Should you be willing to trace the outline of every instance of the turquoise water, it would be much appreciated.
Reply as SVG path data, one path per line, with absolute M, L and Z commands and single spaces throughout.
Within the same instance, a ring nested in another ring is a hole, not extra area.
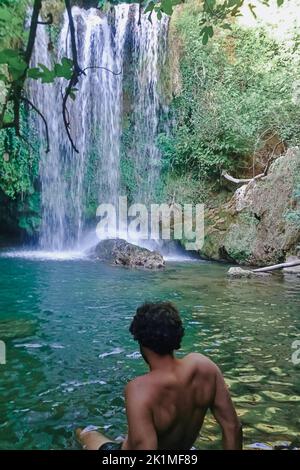
M 5 340 L 7 347 L 7 365 L 0 365 L 0 449 L 56 449 L 77 448 L 72 431 L 77 426 L 91 423 L 99 425 L 113 438 L 127 431 L 124 412 L 123 389 L 128 380 L 146 371 L 136 344 L 128 333 L 130 320 L 137 306 L 145 300 L 172 300 L 180 308 L 186 328 L 186 335 L 180 355 L 192 351 L 202 352 L 218 363 L 225 375 L 244 426 L 246 445 L 254 442 L 299 441 L 300 419 L 300 366 L 294 366 L 291 360 L 293 340 L 300 339 L 300 280 L 294 276 L 284 280 L 281 275 L 273 275 L 272 279 L 242 280 L 229 280 L 226 276 L 227 266 L 204 262 L 180 263 L 169 264 L 164 272 L 135 271 L 109 266 L 86 260 L 43 261 L 18 258 L 0 258 L 0 340 Z M 209 416 L 196 447 L 207 449 L 220 446 L 220 432 Z

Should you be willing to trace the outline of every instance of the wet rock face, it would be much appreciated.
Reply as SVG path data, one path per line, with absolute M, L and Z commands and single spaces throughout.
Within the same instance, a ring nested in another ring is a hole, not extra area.
M 89 253 L 90 257 L 101 261 L 108 262 L 112 264 L 125 266 L 133 268 L 158 269 L 164 268 L 165 264 L 163 257 L 157 252 L 153 252 L 145 248 L 139 247 L 121 239 L 107 239 L 99 242 Z
M 300 153 L 299 148 L 288 150 L 286 154 L 278 158 L 271 166 L 267 176 L 259 180 L 254 180 L 238 188 L 231 200 L 218 208 L 208 211 L 205 220 L 205 241 L 201 254 L 213 259 L 220 260 L 234 261 L 240 264 L 259 265 L 270 265 L 283 262 L 287 256 L 297 254 L 297 247 L 300 243 L 300 225 L 287 217 L 290 212 L 300 211 L 300 201 L 294 197 L 296 187 L 300 184 Z

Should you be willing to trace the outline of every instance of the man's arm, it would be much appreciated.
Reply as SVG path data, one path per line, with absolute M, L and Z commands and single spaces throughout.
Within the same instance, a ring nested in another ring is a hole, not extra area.
M 223 449 L 228 450 L 241 450 L 242 448 L 243 440 L 242 425 L 237 415 L 231 399 L 230 394 L 221 372 L 217 367 L 216 372 L 216 385 L 214 401 L 211 410 L 215 418 L 222 429 L 222 435 Z
M 152 411 L 145 397 L 145 387 L 137 381 L 135 381 L 128 384 L 125 390 L 126 410 L 128 425 L 128 435 L 122 446 L 122 450 L 157 450 L 157 434 L 154 425 Z

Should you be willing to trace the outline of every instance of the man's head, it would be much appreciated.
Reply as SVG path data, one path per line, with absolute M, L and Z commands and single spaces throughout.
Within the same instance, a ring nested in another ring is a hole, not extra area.
M 141 349 L 146 347 L 157 354 L 163 356 L 168 354 L 172 355 L 174 350 L 180 349 L 181 341 L 184 334 L 184 330 L 178 310 L 171 302 L 159 302 L 157 303 L 146 303 L 138 307 L 129 329 L 135 340 L 139 342 Z

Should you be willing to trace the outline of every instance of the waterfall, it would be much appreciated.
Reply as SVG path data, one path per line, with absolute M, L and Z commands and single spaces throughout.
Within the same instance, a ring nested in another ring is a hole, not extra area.
M 43 122 L 31 113 L 31 118 L 32 124 L 36 127 L 39 140 L 40 140 L 40 170 L 41 192 L 42 220 L 40 232 L 40 244 L 48 248 L 59 249 L 63 247 L 65 236 L 65 228 L 67 225 L 67 210 L 66 206 L 67 196 L 67 183 L 63 176 L 63 154 L 60 150 L 60 127 L 62 126 L 61 109 L 58 104 L 58 90 L 56 86 L 52 84 L 45 85 L 37 81 L 30 81 L 29 86 L 29 95 L 32 101 L 44 115 L 48 124 L 49 134 L 51 137 L 51 150 L 47 155 L 45 152 L 45 130 Z M 36 41 L 37 47 L 34 48 L 31 66 L 36 66 L 40 63 L 52 69 L 52 61 L 48 49 L 49 38 L 45 26 L 39 25 L 38 27 Z
M 129 48 L 134 66 L 132 116 L 134 124 L 134 149 L 131 156 L 136 174 L 144 176 L 145 184 L 140 184 L 135 199 L 145 200 L 145 194 L 150 195 L 159 174 L 160 153 L 155 144 L 159 121 L 159 115 L 162 104 L 159 89 L 159 69 L 165 48 L 168 21 L 165 16 L 161 22 L 154 17 L 151 24 L 143 14 L 139 25 L 139 5 L 119 4 L 108 15 L 94 8 L 86 10 L 78 7 L 71 8 L 75 26 L 79 64 L 86 74 L 80 77 L 74 102 L 69 98 L 68 107 L 71 133 L 79 153 L 72 151 L 64 127 L 62 116 L 62 95 L 67 83 L 63 78 L 52 84 L 43 84 L 32 80 L 29 86 L 29 97 L 44 115 L 48 123 L 50 139 L 50 153 L 45 153 L 45 130 L 42 122 L 37 118 L 32 118 L 41 142 L 40 174 L 42 219 L 40 235 L 40 246 L 44 249 L 61 250 L 79 245 L 89 219 L 94 219 L 98 203 L 116 203 L 120 192 L 120 148 L 122 132 L 122 117 L 124 69 L 126 59 L 125 48 Z M 49 39 L 46 27 L 39 24 L 31 66 L 43 64 L 50 68 L 64 57 L 72 57 L 71 50 L 68 18 L 66 13 L 54 58 L 48 50 Z
M 156 144 L 156 140 L 159 126 L 159 119 L 161 107 L 163 106 L 163 98 L 160 89 L 160 70 L 163 66 L 166 58 L 166 50 L 168 23 L 168 18 L 165 14 L 160 21 L 154 13 L 150 22 L 147 15 L 142 15 L 139 26 L 138 15 L 136 10 L 134 42 L 134 53 L 136 62 L 135 71 L 135 84 L 134 117 L 135 126 L 134 133 L 134 150 L 135 168 L 139 183 L 136 198 L 139 202 L 153 202 L 155 195 L 156 184 L 159 177 L 161 160 L 160 152 Z

